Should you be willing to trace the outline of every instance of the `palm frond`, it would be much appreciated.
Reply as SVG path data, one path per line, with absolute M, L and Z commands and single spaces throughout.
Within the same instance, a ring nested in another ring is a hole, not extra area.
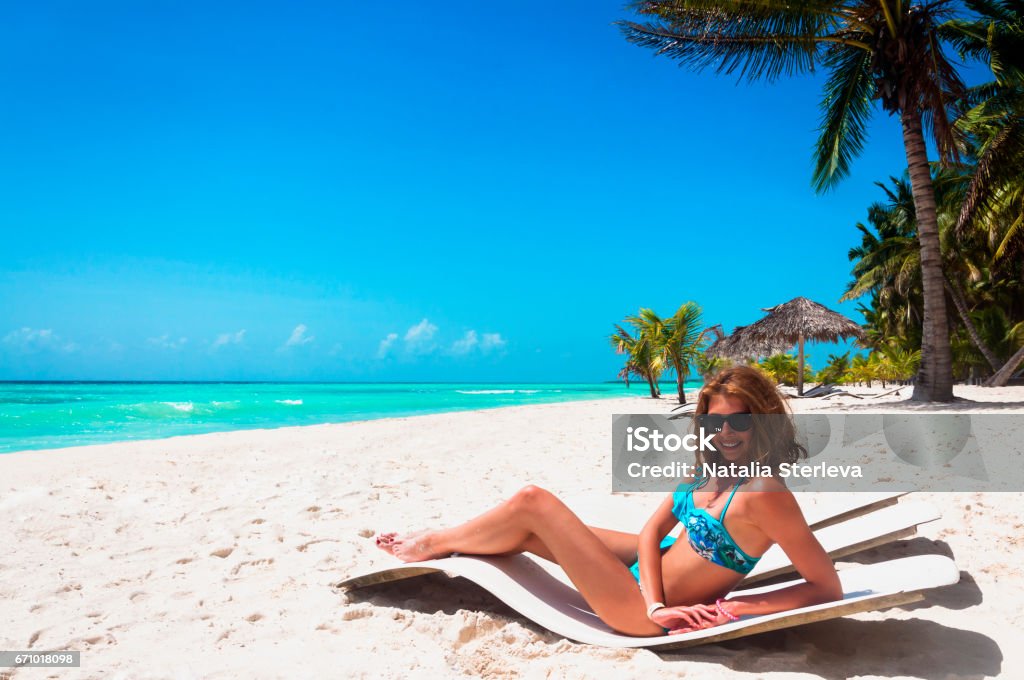
M 812 183 L 816 191 L 822 192 L 833 187 L 840 180 L 848 175 L 851 162 L 862 150 L 866 136 L 866 128 L 875 88 L 870 69 L 872 58 L 871 52 L 843 46 L 834 46 L 826 53 L 825 64 L 833 70 L 825 86 L 825 95 L 822 106 L 823 114 L 819 138 L 815 146 L 815 166 Z

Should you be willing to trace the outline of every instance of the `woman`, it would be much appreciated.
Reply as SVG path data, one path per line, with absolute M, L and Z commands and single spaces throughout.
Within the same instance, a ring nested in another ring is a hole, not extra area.
M 638 535 L 588 526 L 550 492 L 530 485 L 488 512 L 457 527 L 400 536 L 393 533 L 378 536 L 378 546 L 408 563 L 458 553 L 490 555 L 530 552 L 559 564 L 597 615 L 612 629 L 627 635 L 648 636 L 683 633 L 719 625 L 743 616 L 766 614 L 839 599 L 843 593 L 832 562 L 810 530 L 794 498 L 775 475 L 749 478 L 722 476 L 690 480 L 663 501 Z M 774 385 L 754 368 L 740 367 L 719 372 L 699 393 L 695 422 L 717 433 L 711 442 L 716 451 L 698 455 L 698 466 L 760 463 L 776 473 L 781 462 L 794 462 L 806 453 L 798 443 L 784 402 Z M 806 582 L 770 593 L 721 599 L 736 586 L 772 544 L 779 544 Z M 676 542 L 667 534 L 682 521 L 687 539 Z M 752 419 L 754 413 L 780 417 Z

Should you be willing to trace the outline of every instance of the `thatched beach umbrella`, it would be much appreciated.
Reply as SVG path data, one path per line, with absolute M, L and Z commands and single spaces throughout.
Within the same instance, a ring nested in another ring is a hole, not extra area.
M 743 361 L 748 360 L 755 360 L 760 357 L 773 355 L 789 349 L 794 344 L 790 342 L 774 342 L 745 333 L 748 326 L 737 326 L 731 335 L 720 337 L 708 348 L 707 353 L 711 356 Z
M 803 395 L 804 359 L 804 342 L 810 340 L 828 342 L 835 342 L 841 338 L 864 339 L 862 328 L 848 318 L 804 297 L 798 297 L 788 302 L 762 310 L 769 314 L 752 325 L 736 328 L 731 336 L 716 341 L 708 351 L 715 355 L 744 359 L 749 357 L 768 356 L 778 353 L 796 344 L 798 348 L 798 394 Z

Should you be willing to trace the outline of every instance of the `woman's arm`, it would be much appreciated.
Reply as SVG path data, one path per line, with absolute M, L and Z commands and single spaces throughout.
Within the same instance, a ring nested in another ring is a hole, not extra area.
M 669 495 L 659 506 L 640 532 L 638 539 L 638 552 L 640 580 L 645 603 L 648 607 L 655 603 L 665 603 L 663 586 L 660 542 L 679 521 L 672 513 L 673 496 Z
M 767 614 L 842 599 L 843 591 L 833 563 L 810 529 L 792 493 L 784 488 L 776 491 L 752 492 L 749 502 L 750 514 L 772 542 L 779 544 L 806 583 L 764 594 L 740 596 L 722 602 L 722 609 L 735 616 Z

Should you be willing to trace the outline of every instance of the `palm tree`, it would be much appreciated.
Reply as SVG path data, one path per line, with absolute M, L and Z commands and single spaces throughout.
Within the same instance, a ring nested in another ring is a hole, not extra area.
M 878 353 L 872 353 L 868 356 L 860 355 L 854 357 L 848 370 L 846 376 L 846 381 L 851 382 L 859 383 L 863 382 L 867 387 L 871 387 L 873 380 L 878 379 Z
M 907 381 L 917 373 L 921 357 L 921 350 L 910 350 L 893 341 L 880 347 L 877 353 L 881 355 L 880 362 L 882 366 L 879 375 L 885 379 L 892 380 Z
M 994 81 L 973 88 L 964 99 L 968 108 L 958 121 L 958 128 L 977 149 L 977 165 L 957 222 L 956 231 L 961 238 L 973 231 L 981 230 L 996 247 L 991 265 L 1009 281 L 1017 283 L 1017 302 L 1022 298 L 1019 282 L 1024 280 L 1024 138 L 1024 22 L 1024 9 L 1019 2 L 992 0 L 968 0 L 967 4 L 980 17 L 952 21 L 945 29 L 963 55 L 977 57 L 989 62 Z M 1009 359 L 985 384 L 994 386 L 1004 385 L 1024 359 L 1023 345 Z
M 944 294 L 935 200 L 927 156 L 923 122 L 927 119 L 936 146 L 944 160 L 955 158 L 954 140 L 947 112 L 948 106 L 965 88 L 943 51 L 943 37 L 937 27 L 949 16 L 952 0 L 928 0 L 918 3 L 895 0 L 809 0 L 795 3 L 788 0 L 643 0 L 633 5 L 638 14 L 653 19 L 650 23 L 619 22 L 628 40 L 700 69 L 711 67 L 715 72 L 771 81 L 784 74 L 806 73 L 820 66 L 831 72 L 825 86 L 822 123 L 816 147 L 813 183 L 818 191 L 827 190 L 848 174 L 851 161 L 862 149 L 873 100 L 878 99 L 884 111 L 899 116 L 918 221 L 924 305 L 923 357 L 913 396 L 916 401 L 952 401 L 951 355 Z
M 883 334 L 886 341 L 896 338 L 913 339 L 914 346 L 920 346 L 922 297 L 920 251 L 916 243 L 917 221 L 910 183 L 904 178 L 890 177 L 891 187 L 876 183 L 887 195 L 887 203 L 874 203 L 868 210 L 868 221 L 874 231 L 859 222 L 856 226 L 862 233 L 861 245 L 850 250 L 847 257 L 855 263 L 852 273 L 854 277 L 840 301 L 850 300 L 871 292 L 874 308 L 885 307 L 887 312 L 882 318 L 886 320 L 900 319 L 904 322 L 900 328 L 890 328 Z M 998 361 L 975 327 L 971 315 L 971 305 L 966 298 L 961 281 L 976 281 L 982 277 L 981 269 L 974 260 L 985 254 L 985 246 L 976 239 L 962 240 L 957 247 L 952 226 L 963 199 L 965 176 L 962 171 L 940 170 L 933 179 L 938 209 L 937 213 L 942 254 L 944 286 L 971 341 L 995 372 Z
M 705 348 L 700 351 L 695 360 L 695 367 L 699 375 L 706 381 L 719 372 L 734 365 L 734 363 L 728 358 L 709 355 Z
M 670 368 L 676 373 L 677 395 L 680 405 L 686 403 L 684 389 L 685 379 L 689 373 L 691 364 L 695 362 L 706 332 L 701 330 L 701 308 L 694 301 L 683 303 L 672 317 L 663 319 L 652 310 L 647 308 L 642 308 L 637 315 L 628 316 L 625 320 L 637 330 L 639 338 L 643 338 L 650 346 L 651 358 L 656 361 L 662 370 Z
M 787 353 L 783 353 L 764 358 L 758 364 L 762 371 L 775 381 L 789 385 L 797 383 L 798 366 L 798 362 L 796 357 Z
M 684 388 L 685 379 L 689 374 L 691 365 L 696 363 L 701 353 L 701 347 L 707 331 L 699 329 L 702 324 L 702 310 L 696 302 L 689 301 L 682 304 L 673 316 L 666 320 L 662 348 L 666 362 L 675 370 L 677 385 L 678 401 L 681 405 L 686 403 Z
M 633 335 L 620 325 L 615 324 L 616 332 L 611 335 L 609 339 L 617 353 L 626 355 L 626 361 L 618 376 L 628 380 L 628 376 L 632 374 L 644 380 L 648 383 L 652 398 L 660 398 L 660 391 L 658 385 L 658 380 L 664 369 L 664 364 L 660 353 L 656 351 L 655 343 L 652 338 L 634 325 L 637 335 Z
M 850 350 L 841 355 L 831 354 L 830 353 L 826 367 L 819 371 L 816 377 L 817 381 L 822 384 L 835 383 L 842 381 L 850 366 Z

